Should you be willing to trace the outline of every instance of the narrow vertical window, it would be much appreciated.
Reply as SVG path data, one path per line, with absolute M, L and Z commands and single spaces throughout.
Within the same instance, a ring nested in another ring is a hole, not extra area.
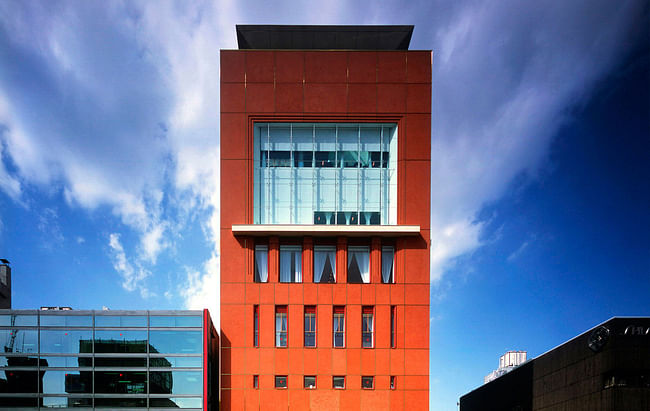
M 254 304 L 253 311 L 254 333 L 254 338 L 253 343 L 254 347 L 259 347 L 259 306 Z
M 289 283 L 302 283 L 302 246 L 280 246 L 280 282 Z
M 345 308 L 342 306 L 335 306 L 333 313 L 333 347 L 345 347 Z
M 391 348 L 396 348 L 396 329 L 397 313 L 396 306 L 392 305 L 390 313 L 391 313 L 390 322 L 390 338 Z
M 361 379 L 361 384 L 363 389 L 373 389 L 374 387 L 374 377 L 372 376 L 362 376 Z
M 371 306 L 364 306 L 362 309 L 362 348 L 372 348 L 374 341 L 374 308 Z
M 288 327 L 287 310 L 287 306 L 276 306 L 276 315 L 275 313 L 276 321 L 275 327 L 276 333 L 276 347 L 287 347 L 287 333 Z
M 369 247 L 356 247 L 350 246 L 348 249 L 348 283 L 370 283 L 369 256 Z
M 383 246 L 382 249 L 381 259 L 382 269 L 382 283 L 394 283 L 394 248 L 391 246 Z
M 304 347 L 316 347 L 316 306 L 305 306 L 304 319 Z
M 259 379 L 258 375 L 253 375 L 253 387 L 254 389 L 258 389 L 259 387 Z
M 396 378 L 395 376 L 391 376 L 390 379 L 390 389 L 392 390 L 396 389 Z
M 264 245 L 255 245 L 255 265 L 254 281 L 263 283 L 268 282 L 268 246 Z
M 336 246 L 314 246 L 314 282 L 317 283 L 336 283 Z

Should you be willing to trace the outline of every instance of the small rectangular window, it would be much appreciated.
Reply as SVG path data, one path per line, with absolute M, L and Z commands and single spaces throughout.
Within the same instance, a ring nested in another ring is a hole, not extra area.
M 302 283 L 302 246 L 280 246 L 280 282 L 287 283 Z
M 304 376 L 304 388 L 307 389 L 315 389 L 316 387 L 316 376 Z
M 254 347 L 259 347 L 259 305 L 254 305 L 253 310 L 254 333 L 254 339 L 253 341 Z
M 396 306 L 392 305 L 391 308 L 390 329 L 391 348 L 396 348 L 396 329 L 397 313 Z
M 345 347 L 345 307 L 341 306 L 335 306 L 333 310 L 333 347 Z
M 287 376 L 285 375 L 276 375 L 275 378 L 275 388 L 287 388 Z
M 254 389 L 258 389 L 259 387 L 259 376 L 257 375 L 253 375 L 253 387 Z
M 276 334 L 276 347 L 287 347 L 287 337 L 288 325 L 287 310 L 287 306 L 276 306 L 276 322 L 275 326 Z
M 256 245 L 255 247 L 254 282 L 258 282 L 263 283 L 268 282 L 268 246 L 264 245 Z
M 394 248 L 391 246 L 383 246 L 382 249 L 381 259 L 382 279 L 382 283 L 394 283 Z
M 314 283 L 336 283 L 336 246 L 314 246 L 313 262 L 314 264 Z
M 373 389 L 374 387 L 374 377 L 372 376 L 362 376 L 361 379 L 361 384 L 363 389 Z
M 305 306 L 304 319 L 304 347 L 316 347 L 316 306 Z
M 374 341 L 374 308 L 371 306 L 364 306 L 362 309 L 362 348 L 372 348 Z
M 396 390 L 396 378 L 395 376 L 391 376 L 390 379 L 390 389 L 394 390 L 395 388 Z
M 336 389 L 345 389 L 345 376 L 333 376 L 333 388 Z
M 362 246 L 362 247 L 349 246 L 348 249 L 348 271 L 347 275 L 348 279 L 348 283 L 370 283 L 369 256 L 369 247 Z

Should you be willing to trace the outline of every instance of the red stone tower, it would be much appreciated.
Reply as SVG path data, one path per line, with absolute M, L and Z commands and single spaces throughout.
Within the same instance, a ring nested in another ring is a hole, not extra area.
M 221 402 L 224 410 L 306 410 L 310 409 L 419 410 L 428 408 L 429 378 L 429 268 L 431 79 L 432 52 L 408 50 L 413 26 L 237 26 L 239 50 L 221 50 Z

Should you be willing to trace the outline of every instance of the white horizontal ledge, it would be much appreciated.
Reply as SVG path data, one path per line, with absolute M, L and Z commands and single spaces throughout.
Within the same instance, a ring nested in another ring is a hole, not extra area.
M 312 236 L 316 237 L 347 236 L 365 237 L 370 236 L 390 237 L 411 236 L 415 236 L 420 234 L 420 225 L 275 225 L 251 224 L 253 225 L 232 225 L 232 231 L 234 235 L 260 236 Z

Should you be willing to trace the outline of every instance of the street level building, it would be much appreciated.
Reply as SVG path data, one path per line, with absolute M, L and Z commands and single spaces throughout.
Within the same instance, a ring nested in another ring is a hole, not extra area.
M 521 411 L 581 410 L 598 411 L 650 410 L 650 317 L 637 318 L 615 317 L 591 329 L 567 342 L 487 383 L 460 398 L 460 411 L 516 410 Z
M 431 51 L 408 51 L 413 26 L 237 26 L 238 50 L 221 50 L 221 312 L 222 408 L 229 410 L 425 410 L 429 403 L 429 293 L 430 213 Z
M 199 411 L 218 410 L 218 337 L 207 311 L 107 311 L 49 310 L 0 310 L 0 342 L 3 346 L 3 352 L 0 356 L 0 410 L 74 409 L 137 409 L 160 410 L 175 408 Z

